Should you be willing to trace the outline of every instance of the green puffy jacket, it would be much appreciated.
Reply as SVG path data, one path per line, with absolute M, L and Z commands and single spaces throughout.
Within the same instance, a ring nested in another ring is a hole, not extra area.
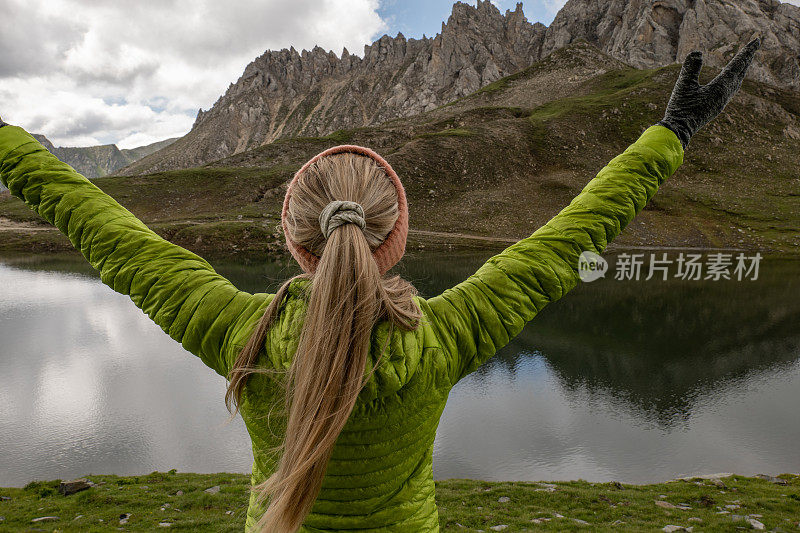
M 369 379 L 333 452 L 320 493 L 302 532 L 355 531 L 434 532 L 439 530 L 432 472 L 432 451 L 437 426 L 451 387 L 507 344 L 546 304 L 560 298 L 578 283 L 578 257 L 585 249 L 598 253 L 627 225 L 683 161 L 683 149 L 675 134 L 663 126 L 652 126 L 622 154 L 614 158 L 566 208 L 536 232 L 489 259 L 472 277 L 431 299 L 415 298 L 424 314 L 423 324 L 414 332 L 393 331 L 388 355 Z M 62 231 L 100 273 L 103 283 L 126 295 L 175 340 L 219 374 L 225 377 L 273 295 L 241 292 L 200 257 L 159 237 L 113 199 L 50 153 L 20 127 L 0 127 L 0 178 L 13 194 Z M 281 442 L 280 424 L 267 418 L 277 390 L 272 377 L 260 375 L 251 377 L 244 392 L 241 413 L 253 442 L 252 483 L 262 482 L 272 470 L 276 460 L 267 450 Z M 287 368 L 295 351 L 304 316 L 306 279 L 294 281 L 277 322 L 269 331 L 261 364 L 275 368 Z M 387 341 L 388 323 L 382 321 L 373 332 L 373 354 Z M 264 512 L 251 496 L 246 529 Z

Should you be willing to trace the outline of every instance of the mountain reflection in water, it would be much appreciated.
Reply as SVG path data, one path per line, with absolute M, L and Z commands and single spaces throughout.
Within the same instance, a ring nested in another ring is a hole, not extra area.
M 776 473 L 800 470 L 800 421 L 795 408 L 800 397 L 800 259 L 764 258 L 758 281 L 622 281 L 603 279 L 579 286 L 559 302 L 550 305 L 493 359 L 453 388 L 435 443 L 434 468 L 437 478 L 462 477 L 532 480 L 569 479 L 655 481 L 698 472 Z M 173 468 L 195 472 L 248 471 L 252 462 L 247 435 L 240 420 L 225 425 L 224 381 L 183 350 L 128 301 L 103 286 L 81 257 L 0 259 L 4 288 L 0 290 L 0 399 L 6 407 L 0 413 L 0 486 L 23 485 L 33 479 L 67 478 L 92 473 L 134 474 Z M 395 270 L 415 284 L 428 298 L 468 277 L 490 254 L 410 253 Z M 297 267 L 284 261 L 254 265 L 222 264 L 217 268 L 240 288 L 252 292 L 274 291 Z

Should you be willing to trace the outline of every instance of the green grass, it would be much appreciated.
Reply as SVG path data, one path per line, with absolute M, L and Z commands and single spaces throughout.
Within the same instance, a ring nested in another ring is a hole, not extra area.
M 441 528 L 445 531 L 490 531 L 492 526 L 507 525 L 506 531 L 618 531 L 658 531 L 666 525 L 694 526 L 697 531 L 711 532 L 753 528 L 744 518 L 753 516 L 769 530 L 796 531 L 800 517 L 800 476 L 783 474 L 786 486 L 751 477 L 733 476 L 715 482 L 698 478 L 651 485 L 635 485 L 578 481 L 552 483 L 490 482 L 457 479 L 438 481 L 436 486 Z M 158 529 L 159 522 L 169 522 L 172 530 L 207 532 L 243 531 L 249 494 L 249 476 L 240 474 L 184 474 L 171 471 L 133 477 L 87 476 L 96 486 L 73 495 L 63 496 L 57 492 L 58 481 L 32 482 L 24 488 L 1 488 L 0 495 L 12 498 L 0 503 L 0 531 L 19 531 L 37 527 L 44 531 L 83 532 L 116 530 L 147 531 Z M 32 524 L 30 520 L 44 516 L 59 516 L 57 521 Z M 206 493 L 205 489 L 218 485 L 221 489 L 215 494 Z M 120 516 L 129 513 L 128 524 L 119 525 Z M 666 508 L 656 505 L 657 500 L 677 507 Z
M 203 167 L 144 175 L 99 178 L 94 182 L 159 233 L 207 257 L 286 254 L 280 243 L 282 236 L 266 226 L 279 220 L 286 183 L 303 163 L 323 149 L 338 144 L 357 144 L 373 147 L 390 160 L 406 186 L 412 228 L 439 232 L 524 238 L 564 207 L 592 176 L 661 117 L 681 65 L 676 64 L 658 69 L 619 68 L 588 76 L 565 98 L 557 90 L 545 104 L 531 108 L 526 100 L 514 101 L 529 85 L 535 90 L 543 77 L 570 65 L 595 64 L 591 54 L 601 54 L 583 42 L 550 54 L 545 60 L 456 101 L 459 106 L 446 106 L 411 117 L 399 118 L 382 124 L 335 131 L 326 136 L 284 138 Z M 796 156 L 798 141 L 785 136 L 782 113 L 748 104 L 740 97 L 727 106 L 724 114 L 697 134 L 680 170 L 663 185 L 648 209 L 619 237 L 618 245 L 730 246 L 797 253 L 799 249 Z M 0 251 L 62 251 L 67 241 L 43 232 L 3 231 Z M 800 100 L 798 93 L 747 80 L 742 91 L 762 97 L 799 117 Z M 0 194 L 0 216 L 16 223 L 38 224 L 38 216 L 5 191 Z M 441 235 L 439 244 L 460 247 L 463 241 Z M 717 72 L 709 67 L 700 78 L 706 82 Z
M 282 143 L 287 144 L 298 143 L 328 143 L 331 141 L 341 144 L 346 144 L 352 140 L 353 136 L 353 131 L 351 130 L 339 129 L 325 136 L 319 137 L 293 137 L 278 139 L 272 142 L 274 144 L 278 144 Z
M 514 82 L 534 77 L 541 73 L 554 69 L 555 67 L 574 66 L 578 64 L 574 58 L 570 57 L 569 50 L 591 47 L 586 41 L 580 39 L 572 43 L 570 47 L 557 50 L 545 58 L 524 69 L 512 74 L 499 79 L 483 87 L 474 93 L 459 100 L 475 95 L 489 94 L 501 92 L 510 87 Z M 451 105 L 455 102 L 451 103 L 446 105 Z
M 601 113 L 605 109 L 610 109 L 618 106 L 623 103 L 631 105 L 653 101 L 650 95 L 638 98 L 633 97 L 655 87 L 650 78 L 656 70 L 623 69 L 611 71 L 599 76 L 592 81 L 593 90 L 589 95 L 562 98 L 551 101 L 533 110 L 528 117 L 532 120 L 541 121 L 547 121 L 570 115 L 587 115 L 594 116 Z M 626 119 L 630 119 L 626 111 Z
M 0 240 L 0 253 L 24 253 L 28 254 L 35 253 L 61 253 L 75 251 L 67 237 L 62 234 L 55 229 L 44 231 L 38 231 L 34 233 L 11 231 L 3 231 Z
M 526 68 L 517 72 L 499 79 L 483 87 L 474 93 L 474 95 L 489 94 L 501 92 L 510 87 L 514 82 L 532 77 L 543 71 L 549 70 L 552 64 L 560 59 L 559 55 L 555 55 L 549 57 Z M 447 105 L 452 105 L 452 101 L 451 103 Z M 472 95 L 468 95 L 466 98 Z
M 440 131 L 425 133 L 418 135 L 417 138 L 445 137 L 470 137 L 474 135 L 474 132 L 468 129 L 464 128 L 449 128 Z

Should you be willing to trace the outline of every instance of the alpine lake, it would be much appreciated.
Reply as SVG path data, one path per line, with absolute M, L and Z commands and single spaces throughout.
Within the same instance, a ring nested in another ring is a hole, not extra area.
M 672 250 L 655 254 L 667 259 L 648 281 L 650 252 L 645 250 L 640 275 L 616 276 L 630 255 L 608 254 L 609 270 L 604 278 L 581 284 L 559 301 L 549 305 L 491 360 L 454 387 L 441 420 L 434 449 L 434 477 L 540 481 L 577 479 L 637 483 L 659 482 L 687 475 L 727 472 L 749 475 L 800 472 L 800 257 L 766 255 L 741 281 L 731 265 L 726 278 L 681 279 L 678 263 L 684 252 Z M 80 256 L 0 256 L 0 486 L 22 486 L 33 480 L 68 479 L 91 474 L 135 475 L 174 469 L 184 472 L 249 472 L 252 464 L 251 442 L 240 418 L 230 419 L 223 402 L 226 383 L 152 323 L 128 298 L 112 291 Z M 495 252 L 467 253 L 409 252 L 394 271 L 413 283 L 424 297 L 431 297 L 467 278 Z M 214 263 L 215 269 L 248 292 L 273 291 L 298 268 L 285 260 L 255 265 Z M 707 263 L 713 252 L 701 252 Z

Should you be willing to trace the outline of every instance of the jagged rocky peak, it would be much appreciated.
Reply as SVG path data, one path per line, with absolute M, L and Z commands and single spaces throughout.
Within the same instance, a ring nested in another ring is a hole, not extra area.
M 445 83 L 444 78 L 451 74 L 448 69 L 462 70 L 472 68 L 476 73 L 466 72 L 461 76 L 455 96 L 461 96 L 475 90 L 499 77 L 528 66 L 538 55 L 545 28 L 542 24 L 530 24 L 525 18 L 520 3 L 513 12 L 509 10 L 504 15 L 489 1 L 479 0 L 476 6 L 460 2 L 454 5 L 450 17 L 442 26 L 442 33 L 433 38 L 408 39 L 400 32 L 394 37 L 385 35 L 364 47 L 363 57 L 354 56 L 344 48 L 340 56 L 316 46 L 311 50 L 299 52 L 292 47 L 276 51 L 267 51 L 246 67 L 240 79 L 229 87 L 211 109 L 223 106 L 244 92 L 261 85 L 275 92 L 281 85 L 293 91 L 309 90 L 310 86 L 334 76 L 343 76 L 355 71 L 377 68 L 398 69 L 405 63 L 411 62 L 414 68 L 437 71 L 440 64 L 445 68 L 440 72 L 435 72 L 433 78 Z M 195 122 L 195 128 L 209 118 L 209 111 L 200 111 Z
M 691 51 L 697 49 L 704 51 L 707 65 L 720 67 L 725 64 L 738 48 L 756 36 L 762 37 L 762 47 L 749 73 L 750 77 L 775 85 L 800 89 L 800 7 L 774 0 L 666 0 L 630 2 L 626 0 L 568 0 L 547 30 L 543 50 L 543 56 L 578 39 L 585 39 L 611 55 L 639 68 L 659 66 L 682 60 Z
M 709 66 L 723 66 L 738 47 L 759 32 L 765 41 L 750 72 L 751 77 L 777 85 L 800 90 L 800 8 L 773 0 L 569 0 L 549 27 L 526 20 L 521 3 L 503 13 L 488 0 L 478 0 L 477 5 L 456 2 L 439 35 L 417 39 L 385 35 L 365 47 L 362 58 L 345 50 L 339 56 L 318 46 L 299 52 L 293 48 L 265 52 L 253 61 L 208 111 L 199 111 L 191 132 L 175 144 L 129 167 L 128 173 L 162 170 L 203 164 L 289 136 L 322 136 L 337 130 L 368 126 L 429 111 L 472 93 L 498 79 L 521 70 L 574 42 L 584 40 L 613 58 L 637 67 L 657 67 L 680 61 L 692 49 L 704 49 Z
M 133 167 L 128 171 L 156 170 L 204 163 L 268 143 L 278 138 L 296 135 L 319 136 L 339 129 L 378 124 L 389 119 L 417 114 L 437 107 L 473 92 L 498 79 L 528 66 L 538 58 L 545 31 L 544 25 L 528 23 L 520 6 L 503 14 L 489 1 L 480 0 L 475 6 L 457 2 L 440 35 L 433 38 L 408 39 L 400 32 L 394 37 L 387 35 L 364 47 L 363 58 L 343 50 L 340 56 L 319 47 L 299 52 L 293 48 L 265 52 L 251 63 L 209 110 L 199 111 L 192 131 L 173 147 Z

